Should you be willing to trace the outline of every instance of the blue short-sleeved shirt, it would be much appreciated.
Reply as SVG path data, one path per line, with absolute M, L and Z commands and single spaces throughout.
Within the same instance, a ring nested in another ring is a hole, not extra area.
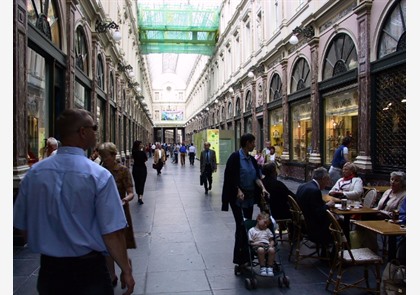
M 28 234 L 28 246 L 32 252 L 58 257 L 67 257 L 82 256 L 92 251 L 107 252 L 106 247 L 101 236 L 126 227 L 127 223 L 122 206 L 119 194 L 113 176 L 104 168 L 87 158 L 81 148 L 64 146 L 59 148 L 56 155 L 45 159 L 33 165 L 20 184 L 19 193 L 14 205 L 14 226 L 19 229 L 26 230 Z

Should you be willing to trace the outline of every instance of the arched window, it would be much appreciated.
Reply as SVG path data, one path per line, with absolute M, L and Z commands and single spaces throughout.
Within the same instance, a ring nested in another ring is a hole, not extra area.
M 104 89 L 104 67 L 101 55 L 98 55 L 97 60 L 97 68 L 96 75 L 98 86 L 99 88 Z
M 397 51 L 406 50 L 406 0 L 401 0 L 394 8 L 392 12 L 389 16 L 386 22 L 381 31 L 381 33 L 378 50 L 378 58 L 382 58 L 384 56 Z
M 115 89 L 114 80 L 114 76 L 113 72 L 110 72 L 110 90 L 109 88 L 110 93 L 110 97 L 111 101 L 115 102 L 116 101 L 115 96 Z
M 76 62 L 76 66 L 81 69 L 84 73 L 88 74 L 88 51 L 86 37 L 82 27 L 78 26 L 76 30 L 75 41 L 75 48 Z
M 238 97 L 240 96 L 236 97 L 236 104 L 235 111 L 235 115 L 238 116 L 241 114 L 241 108 L 240 97 Z
M 305 88 L 310 87 L 311 80 L 310 69 L 308 62 L 303 58 L 299 58 L 296 63 L 293 70 L 292 74 L 291 85 L 291 93 L 301 90 Z
M 354 43 L 350 37 L 347 34 L 341 33 L 336 35 L 329 46 L 327 50 L 327 54 L 324 60 L 323 71 L 323 78 L 324 80 L 332 77 L 346 72 L 356 67 L 358 59 L 357 56 L 357 51 Z
M 270 84 L 270 89 L 269 100 L 270 102 L 275 100 L 280 99 L 281 95 L 281 90 L 282 86 L 281 81 L 279 74 L 275 73 L 272 78 Z
M 56 7 L 55 1 L 51 0 L 34 0 L 30 1 L 25 1 L 27 6 L 28 22 L 35 26 L 41 32 L 59 48 L 61 47 L 60 22 Z
M 248 91 L 246 95 L 245 102 L 245 111 L 251 111 L 252 105 L 252 96 L 251 91 Z
M 232 118 L 233 116 L 233 109 L 232 102 L 229 102 L 228 107 L 228 114 L 227 118 Z

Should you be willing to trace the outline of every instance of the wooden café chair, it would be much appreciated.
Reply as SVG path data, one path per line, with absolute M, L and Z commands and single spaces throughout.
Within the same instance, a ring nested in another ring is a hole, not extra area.
M 368 248 L 351 249 L 347 241 L 347 239 L 339 223 L 336 219 L 334 214 L 328 210 L 328 215 L 331 221 L 330 230 L 333 237 L 335 249 L 334 254 L 333 261 L 326 284 L 326 289 L 328 290 L 330 284 L 334 284 L 334 294 L 337 294 L 346 289 L 353 288 L 363 289 L 366 291 L 379 294 L 380 290 L 381 274 L 381 266 L 383 262 L 381 257 Z M 352 267 L 364 267 L 363 277 L 351 283 L 343 281 L 344 272 Z M 368 276 L 370 268 L 373 268 L 376 280 L 376 288 L 370 288 L 369 283 Z M 366 287 L 359 285 L 364 282 L 366 283 Z
M 301 251 L 302 246 L 304 245 L 309 248 L 312 246 L 307 246 L 308 242 L 311 242 L 307 233 L 305 219 L 302 211 L 296 200 L 292 196 L 288 195 L 288 200 L 292 217 L 292 221 L 293 233 L 289 239 L 291 245 L 289 255 L 289 262 L 293 254 L 293 249 L 295 252 L 295 270 L 301 260 L 308 258 L 312 258 L 324 260 L 329 260 L 329 257 L 324 257 L 320 255 L 321 246 L 315 242 L 316 248 L 314 251 L 308 254 L 302 254 Z M 329 251 L 324 251 L 327 253 Z

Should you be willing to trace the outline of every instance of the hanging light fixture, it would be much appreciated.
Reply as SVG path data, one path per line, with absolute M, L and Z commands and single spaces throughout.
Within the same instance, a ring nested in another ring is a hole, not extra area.
M 289 41 L 290 44 L 295 45 L 299 42 L 298 41 L 297 35 L 301 35 L 301 34 L 308 39 L 310 39 L 315 36 L 315 31 L 313 27 L 314 26 L 307 26 L 302 28 L 298 26 L 296 28 L 292 30 L 293 34 Z
M 234 90 L 231 86 L 228 91 L 232 94 L 234 91 Z
M 119 26 L 113 21 L 108 22 L 104 22 L 97 20 L 96 23 L 95 27 L 95 31 L 99 33 L 103 33 L 110 29 L 116 29 L 114 30 L 116 31 L 112 32 L 112 36 L 115 42 L 119 42 L 120 41 L 122 37 L 120 32 L 119 31 Z
M 296 45 L 298 43 L 298 39 L 296 35 L 294 33 L 289 40 L 289 43 L 293 45 Z
M 255 76 L 253 72 L 251 71 L 250 72 L 249 71 L 247 75 L 249 78 L 253 78 Z

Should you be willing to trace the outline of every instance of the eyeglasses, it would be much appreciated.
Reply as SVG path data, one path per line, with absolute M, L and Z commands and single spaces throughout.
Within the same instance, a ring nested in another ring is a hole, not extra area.
M 90 126 L 82 126 L 82 128 L 90 128 L 94 131 L 96 132 L 98 129 L 98 125 L 94 124 L 96 125 Z

